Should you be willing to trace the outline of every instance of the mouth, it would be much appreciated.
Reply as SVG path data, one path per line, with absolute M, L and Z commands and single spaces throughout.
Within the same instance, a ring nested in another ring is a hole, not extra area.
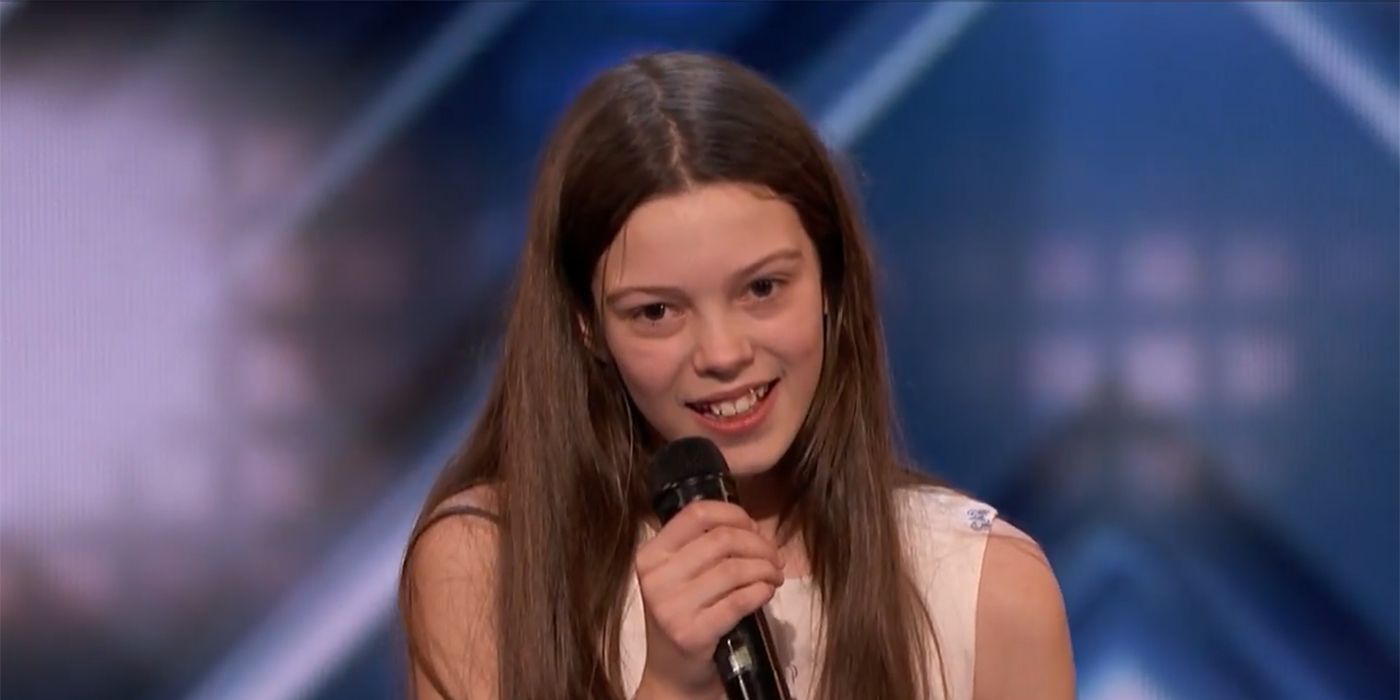
M 765 406 L 779 380 L 775 380 L 752 387 L 746 392 L 737 396 L 715 401 L 686 403 L 686 406 L 699 415 L 709 421 L 722 423 L 739 422 L 755 414 Z

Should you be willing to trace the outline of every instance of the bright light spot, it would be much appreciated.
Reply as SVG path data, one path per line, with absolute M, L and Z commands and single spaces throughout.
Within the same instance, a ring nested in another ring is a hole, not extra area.
M 1123 265 L 1124 287 L 1129 298 L 1135 301 L 1157 304 L 1177 305 L 1191 301 L 1198 296 L 1201 275 L 1198 257 L 1184 238 L 1174 235 L 1155 235 L 1132 241 L 1125 250 Z
M 1133 662 L 1129 660 L 1120 660 L 1111 663 L 1100 673 L 1090 678 L 1082 685 L 1079 697 L 1083 700 L 1171 700 L 1172 696 L 1166 693 Z
M 1177 410 L 1188 408 L 1198 401 L 1200 390 L 1200 366 L 1197 348 L 1191 339 L 1179 332 L 1156 332 L 1131 337 L 1126 344 L 1123 361 L 1124 381 L 1129 397 L 1137 403 L 1150 408 Z
M 1068 335 L 1037 338 L 1031 346 L 1028 361 L 1028 379 L 1031 398 L 1036 404 L 1049 409 L 1064 409 L 1084 404 L 1101 381 L 1103 373 L 1101 354 L 1087 337 Z

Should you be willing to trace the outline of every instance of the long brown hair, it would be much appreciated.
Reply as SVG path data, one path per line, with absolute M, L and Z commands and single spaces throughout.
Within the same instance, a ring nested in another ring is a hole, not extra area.
M 824 609 L 825 635 L 817 698 L 921 698 L 927 695 L 932 624 L 913 581 L 899 529 L 897 488 L 927 479 L 906 466 L 896 447 L 883 341 L 872 284 L 872 261 L 856 208 L 827 150 L 795 106 L 760 76 L 725 59 L 689 53 L 643 55 L 600 75 L 574 101 L 546 148 L 532 200 L 528 235 L 497 373 L 473 433 L 436 482 L 414 532 L 415 541 L 447 497 L 475 485 L 493 485 L 498 519 L 499 697 L 523 700 L 621 698 L 618 641 L 626 585 L 647 504 L 644 471 L 649 447 L 636 437 L 649 432 L 590 332 L 599 323 L 591 285 L 596 264 L 634 209 L 647 200 L 711 183 L 744 183 L 764 188 L 794 206 L 818 253 L 828 311 L 824 365 L 815 398 L 793 444 L 775 469 L 786 481 L 791 499 L 781 518 L 789 531 L 801 532 Z M 425 668 L 430 681 L 446 696 L 427 659 L 419 658 L 412 591 L 405 573 L 400 606 L 411 658 Z M 529 666 L 508 662 L 528 656 Z

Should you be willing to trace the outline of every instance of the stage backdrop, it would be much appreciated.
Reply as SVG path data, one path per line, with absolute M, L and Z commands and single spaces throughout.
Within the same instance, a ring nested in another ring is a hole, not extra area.
M 1400 479 L 1400 283 L 1400 14 L 1395 3 L 295 3 L 6 2 L 0 5 L 0 466 L 0 623 L 4 698 L 272 699 L 401 697 L 405 670 L 392 604 L 405 535 L 430 479 L 471 423 L 496 351 L 533 168 L 545 133 L 591 74 L 640 51 L 676 47 L 721 52 L 756 68 L 790 92 L 852 169 L 879 252 L 881 298 L 905 443 L 923 467 L 992 504 L 1044 544 L 1065 590 L 1082 698 L 1381 699 L 1400 694 Z

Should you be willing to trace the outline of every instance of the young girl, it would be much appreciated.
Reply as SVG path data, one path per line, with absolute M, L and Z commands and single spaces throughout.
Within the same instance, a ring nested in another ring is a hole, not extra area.
M 678 53 L 639 57 L 596 78 L 569 109 L 547 148 L 532 201 L 528 237 L 497 374 L 474 432 L 433 489 L 410 544 L 400 595 L 416 697 L 533 700 L 573 698 L 724 698 L 711 655 L 719 638 L 744 616 L 765 607 L 789 685 L 798 699 L 1071 698 L 1075 690 L 1067 626 L 1057 582 L 1037 545 L 985 506 L 938 484 L 907 464 L 896 449 L 882 336 L 872 289 L 872 263 L 854 204 L 821 141 L 791 103 L 756 74 L 718 57 Z M 650 455 L 668 441 L 695 434 L 717 443 L 737 482 L 743 507 L 713 501 L 691 504 L 662 528 L 650 511 L 646 472 Z

